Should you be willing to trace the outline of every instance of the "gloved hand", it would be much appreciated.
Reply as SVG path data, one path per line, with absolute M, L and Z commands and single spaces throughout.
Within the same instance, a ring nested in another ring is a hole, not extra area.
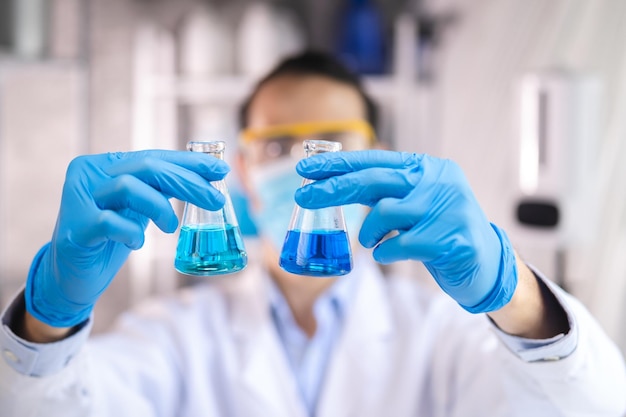
M 297 204 L 309 209 L 356 203 L 364 204 L 373 207 L 364 221 L 359 236 L 360 243 L 367 248 L 375 247 L 373 255 L 378 262 L 387 263 L 402 260 L 421 260 L 442 289 L 467 310 L 473 313 L 495 311 L 509 302 L 517 286 L 517 268 L 512 246 L 504 232 L 489 222 L 479 205 L 460 167 L 453 162 L 425 155 L 385 151 L 358 151 L 320 154 L 300 161 L 297 166 L 298 174 L 317 181 L 298 190 L 295 196 Z M 398 231 L 396 236 L 382 240 L 389 232 Z
M 36 256 L 30 269 L 25 292 L 26 308 L 34 317 L 54 327 L 69 327 L 80 323 L 88 318 L 98 297 L 105 290 L 132 250 L 138 249 L 144 244 L 144 232 L 150 219 L 164 232 L 173 233 L 178 225 L 178 219 L 167 198 L 173 197 L 209 210 L 219 209 L 224 203 L 224 196 L 210 185 L 209 181 L 222 179 L 230 169 L 223 161 L 201 153 L 156 150 L 136 152 L 103 154 L 78 157 L 72 161 L 67 171 L 59 214 L 51 242 L 43 247 Z

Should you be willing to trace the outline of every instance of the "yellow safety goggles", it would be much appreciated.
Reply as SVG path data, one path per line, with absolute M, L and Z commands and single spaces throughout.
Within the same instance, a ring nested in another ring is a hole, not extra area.
M 343 121 L 323 121 L 273 126 L 265 128 L 247 129 L 242 131 L 240 135 L 240 141 L 243 149 L 251 163 L 261 163 L 287 156 L 299 158 L 303 156 L 302 142 L 308 139 L 327 140 L 340 142 L 344 151 L 368 149 L 376 142 L 376 136 L 370 124 L 363 120 L 345 120 Z

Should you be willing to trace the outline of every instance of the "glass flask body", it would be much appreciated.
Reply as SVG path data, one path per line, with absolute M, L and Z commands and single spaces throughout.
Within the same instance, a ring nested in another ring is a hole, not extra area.
M 220 180 L 210 183 L 225 196 L 225 204 L 221 209 L 214 211 L 206 210 L 189 203 L 185 203 L 183 218 L 176 251 L 175 264 L 175 269 L 183 274 L 201 276 L 221 275 L 239 271 L 245 268 L 247 261 L 247 255 L 227 187 L 224 181 Z M 202 152 L 223 160 L 225 143 L 220 141 L 212 142 L 188 142 L 187 149 L 194 152 Z
M 282 269 L 295 274 L 321 277 L 345 275 L 352 270 L 352 255 L 347 231 L 341 206 L 318 209 L 305 209 L 296 204 L 294 208 L 279 260 L 279 264 Z M 304 140 L 304 147 L 307 157 L 326 152 L 341 151 L 341 144 L 337 142 L 318 140 Z M 312 183 L 312 180 L 304 179 L 302 186 Z

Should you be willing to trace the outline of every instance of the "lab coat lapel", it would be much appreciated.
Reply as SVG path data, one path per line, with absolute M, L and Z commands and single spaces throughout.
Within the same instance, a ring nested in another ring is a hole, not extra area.
M 362 271 L 354 271 L 350 279 L 362 279 L 352 306 L 347 313 L 344 330 L 339 340 L 330 363 L 318 408 L 317 417 L 347 416 L 367 416 L 375 414 L 381 403 L 381 384 L 393 383 L 389 379 L 391 366 L 388 361 L 393 360 L 392 349 L 394 338 L 394 333 L 391 308 L 384 282 L 384 278 L 377 269 L 370 265 Z
M 304 417 L 306 413 L 298 395 L 296 383 L 289 367 L 286 356 L 280 342 L 270 315 L 267 293 L 267 278 L 265 272 L 259 268 L 250 267 L 246 272 L 238 284 L 239 288 L 231 293 L 230 315 L 238 366 L 235 377 L 234 398 L 238 411 L 237 415 L 246 416 Z

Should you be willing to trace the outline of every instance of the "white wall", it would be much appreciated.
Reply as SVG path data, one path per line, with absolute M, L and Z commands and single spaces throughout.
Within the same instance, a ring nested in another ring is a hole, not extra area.
M 595 75 L 604 83 L 604 117 L 598 139 L 599 167 L 606 175 L 594 185 L 606 191 L 600 205 L 602 220 L 593 239 L 586 248 L 575 248 L 567 253 L 569 261 L 565 273 L 569 289 L 589 307 L 612 337 L 618 340 L 626 334 L 626 321 L 624 314 L 626 271 L 623 264 L 623 237 L 626 233 L 626 209 L 624 205 L 623 170 L 618 168 L 626 156 L 623 136 L 626 132 L 624 113 L 626 97 L 626 34 L 626 3 L 621 1 L 541 0 L 507 1 L 481 0 L 434 0 L 429 2 L 436 11 L 457 10 L 458 18 L 445 37 L 440 59 L 438 91 L 439 113 L 438 127 L 441 155 L 456 160 L 464 169 L 481 203 L 491 219 L 507 229 L 523 257 L 539 266 L 550 275 L 554 274 L 554 244 L 548 235 L 537 233 L 529 239 L 515 227 L 513 216 L 514 200 L 517 193 L 516 105 L 515 84 L 525 72 L 545 68 L 562 68 Z
M 72 65 L 42 65 L 34 63 L 19 63 L 9 64 L 0 62 L 0 231 L 0 280 L 3 299 L 7 297 L 24 282 L 31 259 L 42 245 L 49 240 L 55 223 L 66 165 L 79 152 L 79 124 L 78 116 L 80 69 Z

